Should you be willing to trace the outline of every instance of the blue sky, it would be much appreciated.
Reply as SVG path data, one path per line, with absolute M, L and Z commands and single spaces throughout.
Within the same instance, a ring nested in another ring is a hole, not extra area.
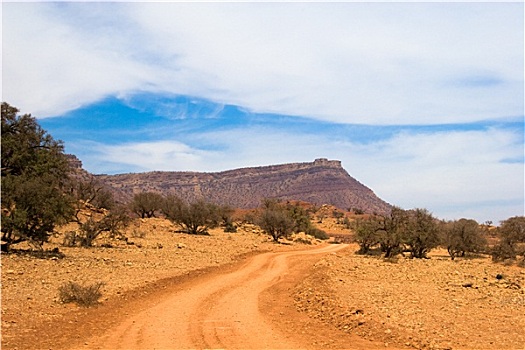
M 54 137 L 65 141 L 66 151 L 77 155 L 92 173 L 114 173 L 165 170 L 218 171 L 241 167 L 308 161 L 321 157 L 341 160 L 345 169 L 387 201 L 405 208 L 425 207 L 444 220 L 465 217 L 495 222 L 524 212 L 524 6 L 522 2 L 492 3 L 473 2 L 291 3 L 195 3 L 101 2 L 3 3 L 2 8 L 2 99 L 35 116 Z

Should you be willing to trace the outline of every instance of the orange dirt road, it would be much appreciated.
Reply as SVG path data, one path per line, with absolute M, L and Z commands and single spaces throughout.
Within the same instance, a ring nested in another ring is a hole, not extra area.
M 328 348 L 375 348 L 374 344 L 347 334 L 333 334 L 338 330 L 330 328 L 324 333 L 322 325 L 313 325 L 294 309 L 290 295 L 286 295 L 287 286 L 298 283 L 297 278 L 302 278 L 310 267 L 324 254 L 331 253 L 344 249 L 346 245 L 325 245 L 320 248 L 298 251 L 260 254 L 250 258 L 243 264 L 231 269 L 227 273 L 216 272 L 196 278 L 183 289 L 163 294 L 162 298 L 145 309 L 130 313 L 119 323 L 107 329 L 105 334 L 89 339 L 77 347 L 83 349 L 283 349 L 322 348 L 315 332 L 323 333 L 325 338 L 339 338 Z M 309 323 L 313 333 L 306 336 L 300 330 L 305 328 L 304 322 Z

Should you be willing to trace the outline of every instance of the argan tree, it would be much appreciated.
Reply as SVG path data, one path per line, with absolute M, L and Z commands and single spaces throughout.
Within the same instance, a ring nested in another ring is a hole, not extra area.
M 412 258 L 426 258 L 429 251 L 438 246 L 440 242 L 439 229 L 437 221 L 427 209 L 418 208 L 408 212 L 408 221 L 404 231 L 402 240 L 410 253 Z
M 265 233 L 272 237 L 275 242 L 278 243 L 280 237 L 286 237 L 293 232 L 293 230 L 296 224 L 291 217 L 291 213 L 280 200 L 272 198 L 265 198 L 261 200 L 261 204 L 255 215 L 254 222 L 256 224 L 263 229 Z
M 163 211 L 167 218 L 171 221 L 181 226 L 183 232 L 195 235 L 207 235 L 209 229 L 218 226 L 221 220 L 221 212 L 219 206 L 201 199 L 194 202 L 188 203 L 173 195 L 169 195 L 164 199 Z
M 515 216 L 502 221 L 500 226 L 498 229 L 498 233 L 500 237 L 500 242 L 493 250 L 492 256 L 494 261 L 509 259 L 515 259 L 517 255 L 521 255 L 525 258 L 525 249 L 523 245 L 525 242 L 525 216 Z M 520 244 L 522 244 L 522 248 L 518 248 Z
M 4 102 L 1 106 L 1 185 L 2 189 L 1 204 L 1 216 L 2 250 L 9 250 L 11 245 L 25 241 L 29 241 L 39 247 L 46 242 L 57 224 L 65 222 L 73 214 L 72 198 L 65 193 L 70 169 L 68 161 L 63 151 L 63 145 L 61 141 L 54 140 L 52 136 L 45 131 L 30 114 L 18 115 L 19 110 Z
M 72 192 L 75 197 L 75 209 L 72 221 L 77 223 L 78 227 L 77 231 L 72 231 L 65 235 L 64 240 L 64 245 L 71 246 L 92 247 L 95 240 L 104 233 L 108 234 L 110 238 L 123 237 L 122 230 L 129 225 L 130 218 L 125 206 L 116 204 L 112 193 L 92 177 L 87 179 L 78 179 L 73 182 L 73 188 Z
M 357 219 L 353 224 L 353 228 L 355 233 L 355 240 L 359 245 L 360 248 L 357 253 L 360 254 L 369 254 L 372 248 L 379 243 L 379 237 L 378 233 L 379 229 L 379 224 L 378 219 L 371 217 L 365 219 L 361 218 Z
M 155 217 L 156 212 L 162 209 L 164 198 L 161 194 L 154 192 L 142 192 L 134 195 L 133 199 L 131 203 L 131 210 L 142 218 L 150 218 Z
M 292 231 L 294 227 L 294 222 L 291 218 L 288 212 L 279 206 L 269 207 L 263 209 L 258 218 L 256 223 L 269 235 L 272 237 L 275 242 L 278 242 L 279 238 L 283 237 L 287 237 Z
M 377 216 L 376 218 L 378 225 L 377 231 L 379 244 L 380 244 L 381 250 L 384 254 L 385 258 L 390 258 L 402 252 L 403 248 L 403 237 L 408 225 L 408 215 L 406 211 L 398 207 L 394 206 L 389 214 L 381 216 Z
M 473 253 L 482 251 L 486 246 L 487 242 L 479 225 L 475 220 L 462 218 L 462 219 L 452 221 L 445 224 L 442 230 L 442 245 L 447 248 L 447 250 L 452 260 L 453 260 L 457 257 L 463 257 L 467 253 Z

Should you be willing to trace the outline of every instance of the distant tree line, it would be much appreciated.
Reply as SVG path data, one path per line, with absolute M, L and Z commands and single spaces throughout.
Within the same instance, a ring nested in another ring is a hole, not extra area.
M 495 234 L 499 236 L 499 243 L 489 249 L 487 242 L 487 229 L 483 227 L 474 220 L 468 219 L 462 219 L 445 222 L 436 218 L 426 209 L 405 210 L 394 206 L 388 215 L 374 215 L 356 220 L 353 225 L 356 241 L 360 247 L 358 253 L 363 254 L 369 254 L 379 252 L 387 259 L 407 252 L 411 258 L 426 258 L 429 251 L 440 246 L 446 248 L 451 259 L 464 256 L 469 253 L 491 253 L 494 260 L 514 259 L 518 256 L 525 257 L 525 216 L 512 217 L 502 222 L 500 228 L 494 228 Z

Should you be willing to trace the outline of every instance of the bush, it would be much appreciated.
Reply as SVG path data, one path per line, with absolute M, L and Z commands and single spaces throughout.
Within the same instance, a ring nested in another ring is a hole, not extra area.
M 515 247 L 507 242 L 501 242 L 501 243 L 493 247 L 492 252 L 492 259 L 495 263 L 496 262 L 515 259 L 517 254 Z
M 380 216 L 375 215 L 365 219 L 360 218 L 356 220 L 353 226 L 355 233 L 355 241 L 359 244 L 360 248 L 357 253 L 362 254 L 368 254 L 374 246 L 379 245 L 381 250 L 384 254 L 385 259 L 391 258 L 405 251 L 409 251 L 412 258 L 425 258 L 428 252 L 439 245 L 439 231 L 436 219 L 425 209 L 416 209 L 408 211 L 402 209 L 394 206 L 389 214 Z
M 446 248 L 452 260 L 453 260 L 458 256 L 465 256 L 467 252 L 475 253 L 483 251 L 485 249 L 487 242 L 479 225 L 475 220 L 461 219 L 446 223 L 442 235 L 442 243 Z
M 128 226 L 130 219 L 123 207 L 116 206 L 113 210 L 108 212 L 100 219 L 95 219 L 94 217 L 90 217 L 85 220 L 81 220 L 77 212 L 75 220 L 79 227 L 78 231 L 72 231 L 67 233 L 64 238 L 64 245 L 69 246 L 74 246 L 78 245 L 82 247 L 92 247 L 94 240 L 103 233 L 108 233 L 111 238 L 122 236 L 121 230 Z
M 294 223 L 292 230 L 294 233 L 305 232 L 305 233 L 309 230 L 313 228 L 308 212 L 304 208 L 299 205 L 291 203 L 289 203 L 285 206 L 282 206 L 281 210 L 286 210 L 289 217 Z M 270 204 L 270 206 L 276 209 L 279 209 L 279 204 L 277 203 Z
M 492 257 L 494 261 L 497 261 L 509 259 L 515 259 L 517 255 L 521 255 L 525 258 L 525 249 L 519 251 L 519 245 L 525 242 L 525 216 L 517 216 L 504 220 L 498 230 L 501 241 L 499 245 L 495 246 L 492 253 Z
M 272 237 L 275 242 L 278 242 L 279 238 L 286 237 L 291 233 L 294 226 L 294 222 L 289 216 L 286 211 L 278 208 L 265 208 L 258 218 L 257 224 L 268 234 Z
M 195 235 L 209 235 L 208 230 L 218 226 L 221 220 L 221 208 L 215 204 L 207 202 L 201 199 L 191 203 L 184 202 L 184 201 L 176 196 L 171 195 L 166 198 L 162 209 L 167 218 L 171 221 L 181 226 L 183 232 Z
M 226 233 L 235 233 L 237 232 L 237 228 L 231 221 L 227 221 L 224 225 L 224 227 L 223 231 Z
M 317 228 L 313 228 L 313 227 L 309 229 L 305 232 L 305 233 L 314 237 L 317 239 L 324 240 L 326 240 L 330 238 L 324 230 Z
M 96 282 L 92 284 L 88 285 L 81 284 L 74 282 L 70 281 L 59 287 L 59 297 L 62 303 L 69 303 L 73 302 L 81 306 L 86 307 L 92 306 L 98 303 L 98 301 L 102 295 L 100 290 L 103 285 L 104 287 L 104 282 Z
M 355 236 L 355 240 L 359 245 L 360 248 L 357 253 L 360 254 L 368 254 L 373 246 L 379 243 L 378 228 L 378 222 L 372 218 L 367 219 L 357 219 L 354 225 Z
M 411 255 L 411 258 L 426 258 L 429 251 L 438 246 L 440 242 L 438 226 L 436 220 L 428 210 L 418 208 L 409 212 L 408 220 L 403 237 L 403 241 Z
M 164 198 L 161 194 L 154 192 L 142 192 L 134 195 L 132 202 L 130 205 L 132 211 L 138 215 L 142 218 L 150 218 L 155 217 L 155 213 L 161 209 L 163 204 Z
M 408 215 L 406 211 L 398 207 L 394 206 L 389 215 L 381 216 L 378 217 L 378 230 L 376 231 L 378 235 L 378 241 L 385 258 L 390 258 L 398 254 L 402 253 L 403 249 L 402 242 L 403 235 L 407 228 L 408 222 Z

